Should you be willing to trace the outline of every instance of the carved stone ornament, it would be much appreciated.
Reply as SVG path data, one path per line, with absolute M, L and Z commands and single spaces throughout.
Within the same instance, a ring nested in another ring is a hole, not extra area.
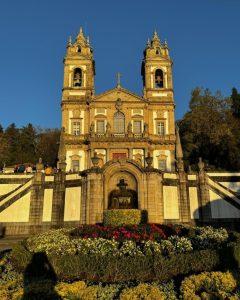
M 198 168 L 199 168 L 199 172 L 203 172 L 204 170 L 205 165 L 204 162 L 203 162 L 201 157 L 199 157 Z
M 98 156 L 96 152 L 94 152 L 94 156 L 91 158 L 92 162 L 92 163 L 95 168 L 98 167 L 99 162 L 100 158 Z
M 130 134 L 132 133 L 132 124 L 133 123 L 129 122 L 127 128 L 127 133 Z
M 145 160 L 147 164 L 147 168 L 152 168 L 153 158 L 148 151 L 148 155 L 149 156 L 145 157 Z
M 118 111 L 122 110 L 122 101 L 119 97 L 116 101 L 115 106 Z

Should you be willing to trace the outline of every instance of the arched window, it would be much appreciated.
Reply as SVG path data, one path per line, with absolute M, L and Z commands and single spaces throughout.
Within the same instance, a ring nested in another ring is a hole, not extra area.
M 82 70 L 80 68 L 76 68 L 74 71 L 73 78 L 73 86 L 75 87 L 82 86 Z
M 157 69 L 155 72 L 155 88 L 163 88 L 163 77 L 164 79 L 163 75 L 163 71 L 161 69 Z
M 114 114 L 114 133 L 125 133 L 125 115 L 121 112 L 119 111 Z
M 79 45 L 77 48 L 77 52 L 80 53 L 81 53 L 81 47 Z

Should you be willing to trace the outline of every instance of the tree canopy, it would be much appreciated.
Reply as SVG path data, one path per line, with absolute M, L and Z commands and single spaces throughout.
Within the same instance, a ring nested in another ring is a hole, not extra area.
M 233 170 L 240 170 L 240 100 L 239 95 L 236 89 L 233 89 L 231 97 L 224 98 L 219 91 L 213 94 L 207 89 L 195 88 L 192 93 L 189 105 L 189 110 L 182 119 L 178 121 L 184 154 L 184 158 L 187 166 L 190 165 L 195 167 L 199 157 L 202 157 L 208 165 L 208 169 Z
M 41 156 L 45 163 L 55 166 L 57 161 L 58 145 L 60 134 L 60 129 L 43 129 L 38 127 L 34 127 L 31 123 L 18 129 L 13 122 L 4 130 L 0 124 L 0 166 L 1 168 L 4 164 L 9 166 L 24 163 L 30 163 L 34 164 Z

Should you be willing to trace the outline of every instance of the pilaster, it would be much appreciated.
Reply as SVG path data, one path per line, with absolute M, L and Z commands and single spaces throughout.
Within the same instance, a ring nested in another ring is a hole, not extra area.
M 65 172 L 59 172 L 54 175 L 54 182 L 53 193 L 52 212 L 52 217 L 51 219 L 52 227 L 57 228 L 62 227 L 64 222 L 64 216 L 65 196 L 65 184 L 66 176 Z
M 30 226 L 29 231 L 30 234 L 35 234 L 33 233 L 39 232 L 39 229 L 42 224 L 43 205 L 44 197 L 44 186 L 45 174 L 43 174 L 40 170 L 35 173 L 33 180 L 33 184 L 31 188 L 30 208 L 29 223 Z

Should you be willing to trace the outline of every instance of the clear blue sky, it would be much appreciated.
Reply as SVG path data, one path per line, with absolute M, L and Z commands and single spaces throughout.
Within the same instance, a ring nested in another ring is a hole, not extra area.
M 96 76 L 95 80 L 96 92 L 100 93 L 115 86 L 116 82 L 115 75 L 118 71 L 122 73 L 122 85 L 126 88 L 139 94 L 143 91 L 140 72 L 142 55 L 146 42 L 156 28 L 162 40 L 167 39 L 171 55 L 174 61 L 174 82 L 176 106 L 176 117 L 180 118 L 187 111 L 191 90 L 197 86 L 209 87 L 213 92 L 219 89 L 225 95 L 230 94 L 231 88 L 235 85 L 240 91 L 240 0 L 234 0 L 160 0 L 156 1 L 126 0 L 117 1 L 97 0 L 84 1 L 80 0 L 12 0 L 10 1 L 1 1 L 0 12 L 0 122 L 4 127 L 13 122 L 20 126 L 30 123 L 44 127 L 60 127 L 61 117 L 60 106 L 63 71 L 62 60 L 64 56 L 66 43 L 69 35 L 75 36 L 81 25 L 89 37 L 93 47 L 96 64 Z

